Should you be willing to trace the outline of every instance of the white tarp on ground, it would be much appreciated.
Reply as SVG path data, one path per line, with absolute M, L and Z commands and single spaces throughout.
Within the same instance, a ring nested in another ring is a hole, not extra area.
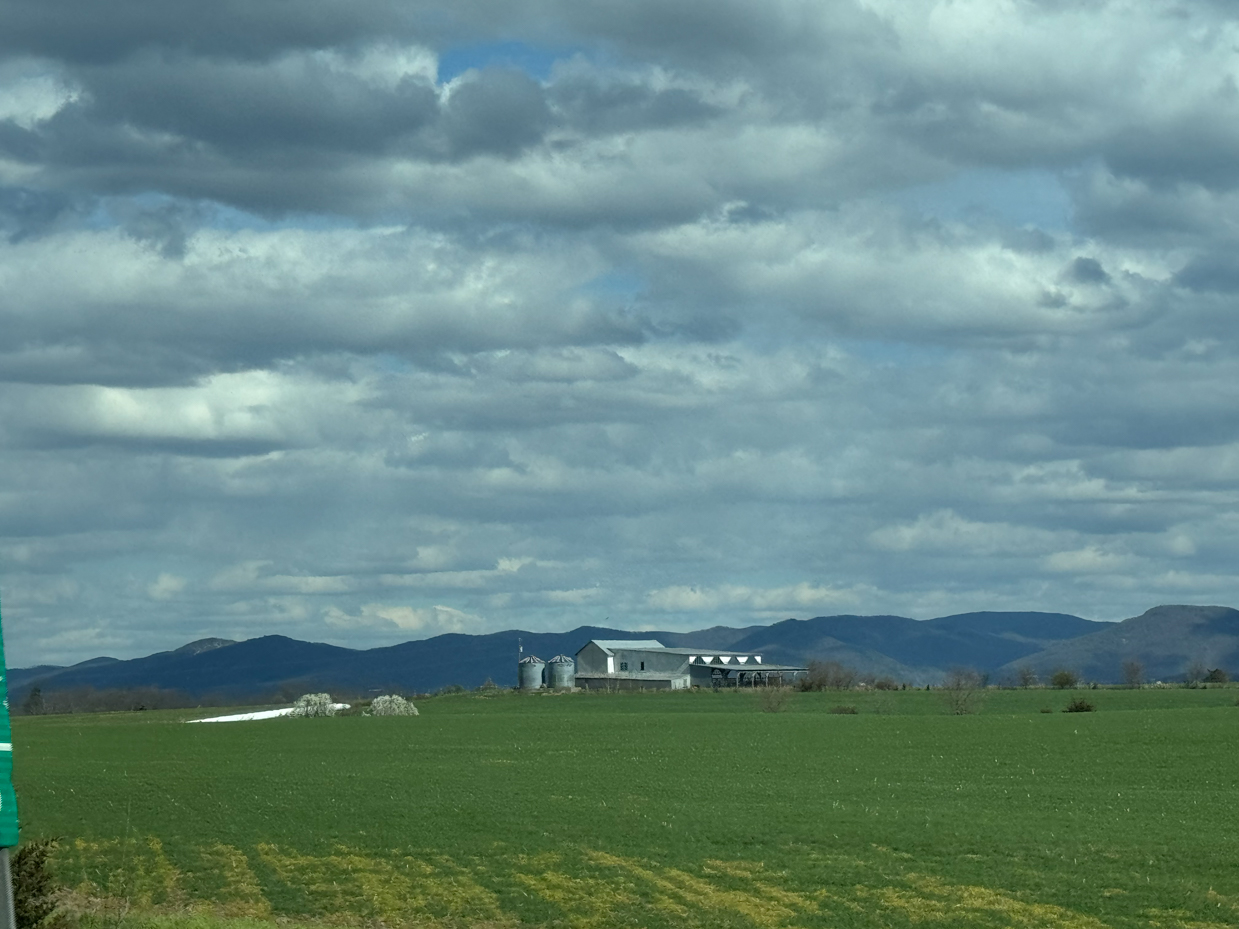
M 240 721 L 258 720 L 274 718 L 290 715 L 294 712 L 295 707 L 288 707 L 279 709 L 221 716 L 202 719 L 190 720 L 186 722 L 197 723 Z M 337 703 L 331 705 L 337 710 L 348 709 L 350 704 Z

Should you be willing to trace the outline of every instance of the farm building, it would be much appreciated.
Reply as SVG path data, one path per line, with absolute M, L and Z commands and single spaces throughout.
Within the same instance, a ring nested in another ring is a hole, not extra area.
M 694 686 L 711 687 L 760 686 L 775 683 L 787 683 L 808 672 L 805 668 L 765 663 L 760 654 L 712 649 L 672 648 L 653 640 L 592 640 L 576 653 L 576 686 L 590 689 L 686 689 Z

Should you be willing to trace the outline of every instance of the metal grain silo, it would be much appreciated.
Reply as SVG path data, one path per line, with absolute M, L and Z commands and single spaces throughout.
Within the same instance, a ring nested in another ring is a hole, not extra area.
M 560 654 L 554 657 L 546 665 L 547 677 L 547 684 L 551 689 L 560 690 L 572 689 L 575 685 L 575 662 L 572 657 Z
M 535 690 L 543 688 L 545 662 L 535 656 L 528 656 L 521 659 L 518 663 L 518 682 L 520 690 Z

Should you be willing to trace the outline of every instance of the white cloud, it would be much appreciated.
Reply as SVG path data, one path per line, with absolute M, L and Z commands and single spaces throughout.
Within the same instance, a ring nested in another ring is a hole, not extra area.
M 597 588 L 585 588 L 587 589 L 553 590 L 546 591 L 542 594 L 548 602 L 557 604 L 578 605 L 598 601 L 604 592 Z
M 857 588 L 834 588 L 803 582 L 790 586 L 764 589 L 735 585 L 712 587 L 677 586 L 650 591 L 646 596 L 647 604 L 653 609 L 671 612 L 698 611 L 710 611 L 726 608 L 747 610 L 762 613 L 839 607 L 859 602 L 868 592 Z
M 423 608 L 416 608 L 402 605 L 364 604 L 357 613 L 348 613 L 334 606 L 327 609 L 324 614 L 325 621 L 329 626 L 345 629 L 376 627 L 430 635 L 448 632 L 460 632 L 475 628 L 482 622 L 481 618 L 449 607 L 439 605 Z
M 157 579 L 147 587 L 147 595 L 154 600 L 171 600 L 184 590 L 187 582 L 186 578 L 164 572 L 160 574 Z
M 268 561 L 248 561 L 220 571 L 212 578 L 209 585 L 211 589 L 224 592 L 237 593 L 269 592 L 287 595 L 311 595 L 347 592 L 355 587 L 355 580 L 346 576 L 323 576 L 282 574 L 269 570 L 273 564 Z
M 1045 566 L 1049 571 L 1096 575 L 1111 575 L 1128 572 L 1136 566 L 1136 561 L 1131 556 L 1120 553 L 1103 551 L 1098 546 L 1090 546 L 1085 548 L 1071 551 L 1055 552 L 1044 559 Z
M 913 523 L 886 526 L 871 532 L 869 541 L 879 549 L 897 552 L 920 551 L 945 555 L 967 554 L 971 555 L 1026 554 L 1043 551 L 1053 545 L 1056 535 L 1044 530 L 1001 523 L 986 523 L 966 519 L 947 509 L 919 515 Z
M 50 118 L 80 96 L 80 90 L 67 81 L 53 63 L 32 58 L 22 59 L 18 58 L 0 63 L 0 120 L 11 120 L 19 127 L 29 129 Z

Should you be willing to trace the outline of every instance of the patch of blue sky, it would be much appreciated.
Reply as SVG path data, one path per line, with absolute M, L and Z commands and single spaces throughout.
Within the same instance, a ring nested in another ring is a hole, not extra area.
M 892 199 L 913 210 L 945 220 L 964 221 L 986 218 L 1021 227 L 1033 226 L 1048 231 L 1068 231 L 1072 223 L 1072 199 L 1062 179 L 1056 172 L 1041 170 L 1003 170 L 988 168 L 965 169 L 946 180 L 903 189 L 892 195 Z
M 538 81 L 544 82 L 549 79 L 555 63 L 582 53 L 582 49 L 574 47 L 549 47 L 537 46 L 518 41 L 504 41 L 447 48 L 439 53 L 438 76 L 440 83 L 445 83 L 470 69 L 482 69 L 488 67 L 500 67 L 513 68 L 523 71 Z
M 407 359 L 397 354 L 384 352 L 371 356 L 371 362 L 378 371 L 384 374 L 402 375 L 412 373 L 416 367 Z
M 612 270 L 596 277 L 579 286 L 581 292 L 592 296 L 609 297 L 618 297 L 628 299 L 636 298 L 646 290 L 647 283 L 644 277 L 631 270 Z

